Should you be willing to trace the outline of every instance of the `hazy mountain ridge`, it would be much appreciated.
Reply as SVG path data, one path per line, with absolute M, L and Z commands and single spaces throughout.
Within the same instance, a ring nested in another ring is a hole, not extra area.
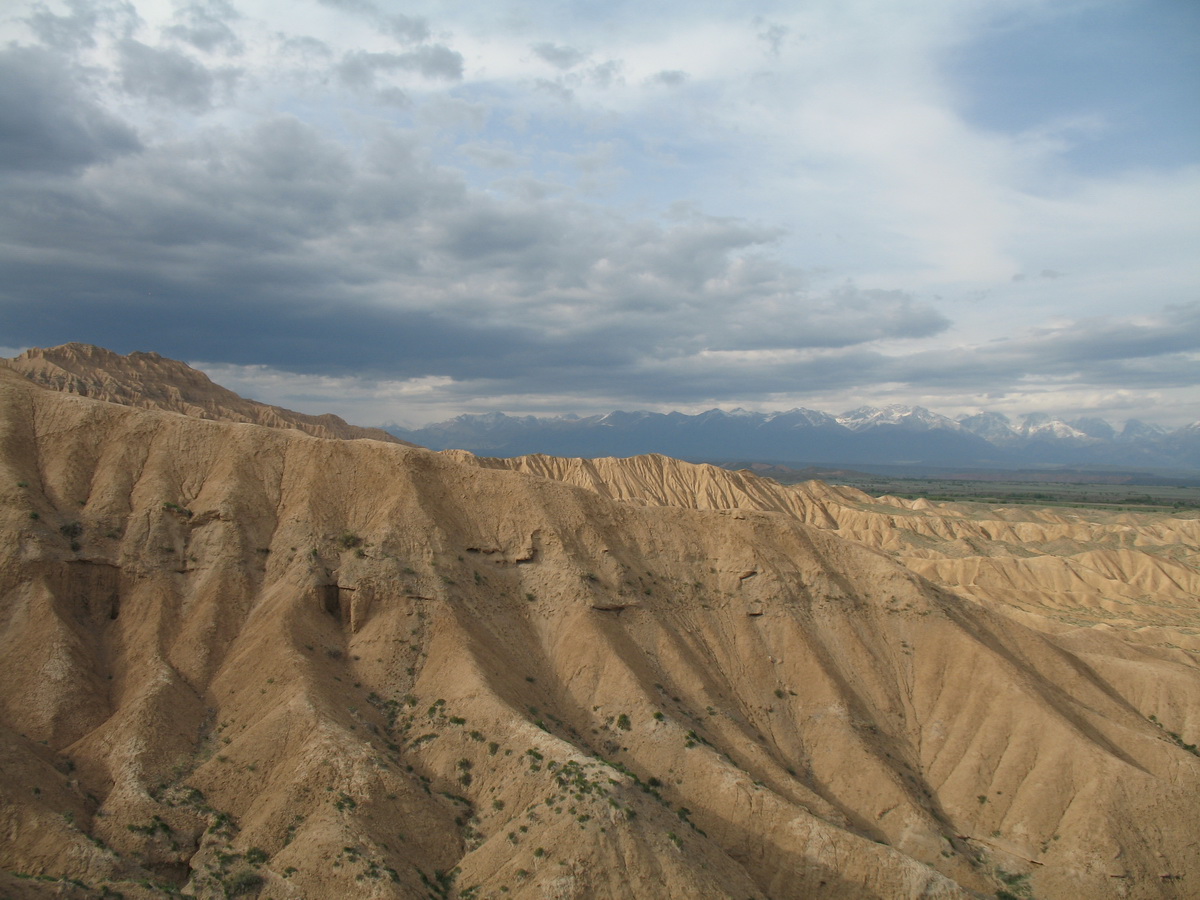
M 692 460 L 731 458 L 846 465 L 911 463 L 1009 467 L 1047 463 L 1067 465 L 1129 465 L 1200 468 L 1200 422 L 1172 431 L 1130 419 L 1120 432 L 1096 417 L 1067 420 L 1039 412 L 1014 421 L 994 412 L 950 418 L 921 407 L 888 406 L 883 408 L 863 407 L 837 415 L 802 408 L 772 413 L 713 410 L 694 415 L 680 413 L 622 412 L 585 417 L 512 417 L 499 413 L 467 415 L 415 429 L 385 426 L 393 433 L 420 444 L 440 449 L 457 448 L 497 457 L 542 453 L 560 456 L 628 456 L 652 452 Z

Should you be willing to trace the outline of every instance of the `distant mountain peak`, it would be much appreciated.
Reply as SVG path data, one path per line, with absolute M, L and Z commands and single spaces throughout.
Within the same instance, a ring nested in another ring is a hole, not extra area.
M 1042 411 L 1013 420 L 999 412 L 987 411 L 951 418 L 923 407 L 892 404 L 882 407 L 862 406 L 838 415 L 801 407 L 771 412 L 711 409 L 693 415 L 681 412 L 618 411 L 585 417 L 465 417 L 397 434 L 435 448 L 458 448 L 492 456 L 516 456 L 537 453 L 571 457 L 632 456 L 656 452 L 689 460 L 754 460 L 777 463 L 842 466 L 918 463 L 923 465 L 1013 467 L 1032 465 L 1127 465 L 1200 468 L 1199 425 L 1174 432 L 1131 420 L 1120 434 L 1099 417 L 1079 417 L 1071 423 Z
M 881 408 L 865 406 L 843 413 L 836 417 L 839 423 L 854 431 L 886 425 L 921 429 L 926 428 L 940 428 L 953 431 L 961 430 L 961 426 L 950 418 L 933 412 L 922 406 L 909 406 L 897 404 L 892 404 Z

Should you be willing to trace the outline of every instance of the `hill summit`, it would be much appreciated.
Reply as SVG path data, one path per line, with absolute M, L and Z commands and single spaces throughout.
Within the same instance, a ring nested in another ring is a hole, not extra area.
M 292 428 L 317 437 L 348 439 L 370 439 L 409 444 L 381 429 L 350 425 L 335 414 L 309 415 L 247 399 L 211 381 L 207 375 L 183 363 L 152 352 L 137 352 L 121 355 L 100 347 L 81 343 L 69 343 L 52 348 L 33 348 L 12 359 L 0 359 L 0 363 L 34 382 L 55 390 L 134 407 L 163 410 L 205 419 L 256 424 L 277 428 Z

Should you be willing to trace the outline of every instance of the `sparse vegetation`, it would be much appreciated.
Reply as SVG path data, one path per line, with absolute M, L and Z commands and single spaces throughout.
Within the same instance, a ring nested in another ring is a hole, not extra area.
M 258 866 L 264 864 L 269 860 L 269 853 L 257 847 L 253 847 L 246 851 L 244 858 L 250 865 Z
M 258 873 L 248 870 L 244 870 L 228 877 L 225 883 L 226 897 L 237 897 L 259 890 L 266 880 Z
M 1200 756 L 1200 749 L 1197 744 L 1185 742 L 1179 733 L 1167 730 L 1154 714 L 1148 716 L 1148 720 L 1154 724 L 1161 730 L 1178 746 L 1182 749 L 1194 755 Z

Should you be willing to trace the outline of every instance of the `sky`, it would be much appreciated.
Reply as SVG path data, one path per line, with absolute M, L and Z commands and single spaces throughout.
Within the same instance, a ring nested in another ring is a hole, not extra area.
M 676 3 L 334 0 L 47 0 L 0 9 L 0 355 L 73 341 L 184 359 L 243 395 L 309 412 L 334 412 L 360 424 L 418 425 L 465 413 L 588 414 L 613 410 L 822 409 L 907 403 L 946 412 L 1050 413 L 1182 425 L 1200 418 L 1200 4 L 1179 0 L 822 0 Z

